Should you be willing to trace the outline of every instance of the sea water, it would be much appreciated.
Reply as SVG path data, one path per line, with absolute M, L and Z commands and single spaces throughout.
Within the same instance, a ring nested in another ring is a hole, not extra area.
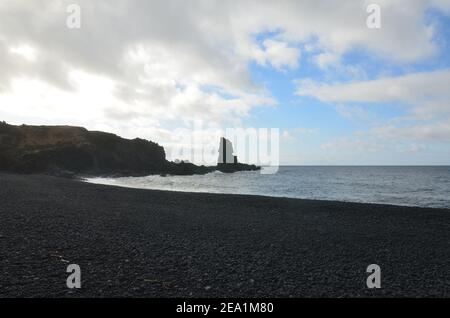
M 184 176 L 159 176 L 108 178 L 95 178 L 87 179 L 89 182 L 135 188 L 196 192 L 246 194 L 309 199 L 332 200 L 355 202 L 377 203 L 412 206 L 450 208 L 450 166 L 301 166 L 281 166 L 276 174 L 265 175 L 258 172 L 238 172 L 230 174 L 215 172 L 204 175 Z

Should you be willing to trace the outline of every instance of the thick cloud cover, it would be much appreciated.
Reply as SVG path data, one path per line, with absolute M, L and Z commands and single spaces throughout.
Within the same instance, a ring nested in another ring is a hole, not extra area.
M 125 1 L 91 0 L 2 0 L 0 6 L 0 117 L 11 122 L 78 124 L 93 129 L 103 129 L 131 137 L 138 135 L 170 143 L 170 131 L 199 118 L 211 128 L 227 125 L 237 125 L 255 106 L 276 107 L 277 101 L 269 91 L 253 82 L 249 67 L 251 63 L 281 71 L 301 69 L 303 50 L 313 55 L 319 69 L 339 62 L 340 57 L 351 49 L 360 48 L 394 63 L 408 63 L 433 57 L 437 50 L 433 25 L 424 21 L 424 11 L 433 7 L 450 13 L 450 2 L 443 0 L 381 0 L 377 2 L 383 6 L 383 28 L 375 32 L 366 27 L 366 7 L 371 1 L 343 0 L 336 6 L 335 0 L 317 1 L 290 1 L 232 0 L 228 1 L 198 0 Z M 67 6 L 75 2 L 81 6 L 81 29 L 66 28 Z M 339 99 L 333 87 L 324 87 L 311 83 L 306 93 L 325 99 Z M 379 83 L 356 83 L 371 92 Z M 421 74 L 411 75 L 411 83 L 420 79 Z M 449 76 L 444 72 L 433 76 Z M 352 89 L 345 86 L 336 89 Z

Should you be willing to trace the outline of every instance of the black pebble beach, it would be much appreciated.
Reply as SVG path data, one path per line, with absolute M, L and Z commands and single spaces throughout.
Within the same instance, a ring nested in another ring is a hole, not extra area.
M 132 189 L 90 184 L 75 180 L 36 175 L 0 174 L 0 297 L 363 297 L 367 296 L 394 297 L 450 297 L 450 210 L 251 196 L 172 192 Z M 68 264 L 78 264 L 81 269 L 82 289 L 66 288 L 67 268 Z M 381 267 L 381 289 L 366 288 L 367 266 L 374 263 Z

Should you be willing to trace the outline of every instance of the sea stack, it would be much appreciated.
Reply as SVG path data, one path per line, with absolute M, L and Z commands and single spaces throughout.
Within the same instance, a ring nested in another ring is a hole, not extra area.
M 234 152 L 232 142 L 227 139 L 223 137 L 221 137 L 220 142 L 219 152 L 218 165 L 227 164 L 237 164 L 238 162 L 237 158 L 238 157 L 233 154 Z
M 260 167 L 253 165 L 244 164 L 238 162 L 238 157 L 234 153 L 232 142 L 225 138 L 221 137 L 220 141 L 218 161 L 217 166 L 217 170 L 229 173 L 239 171 L 247 171 L 260 170 Z

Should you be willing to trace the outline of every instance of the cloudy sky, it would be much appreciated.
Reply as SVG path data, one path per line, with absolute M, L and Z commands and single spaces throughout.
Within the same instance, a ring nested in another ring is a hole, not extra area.
M 170 149 L 181 142 L 186 131 L 201 123 L 202 134 L 230 127 L 280 128 L 280 155 L 281 164 L 325 164 L 344 165 L 403 164 L 407 165 L 450 164 L 450 0 L 351 0 L 277 1 L 245 0 L 139 1 L 77 0 L 65 1 L 41 0 L 0 0 L 0 119 L 14 124 L 65 124 L 112 132 L 127 138 L 141 137 L 156 141 Z M 367 6 L 374 2 L 381 6 L 381 29 L 367 28 Z M 81 28 L 69 28 L 66 21 L 74 11 L 67 11 L 70 4 L 77 4 L 81 10 Z

